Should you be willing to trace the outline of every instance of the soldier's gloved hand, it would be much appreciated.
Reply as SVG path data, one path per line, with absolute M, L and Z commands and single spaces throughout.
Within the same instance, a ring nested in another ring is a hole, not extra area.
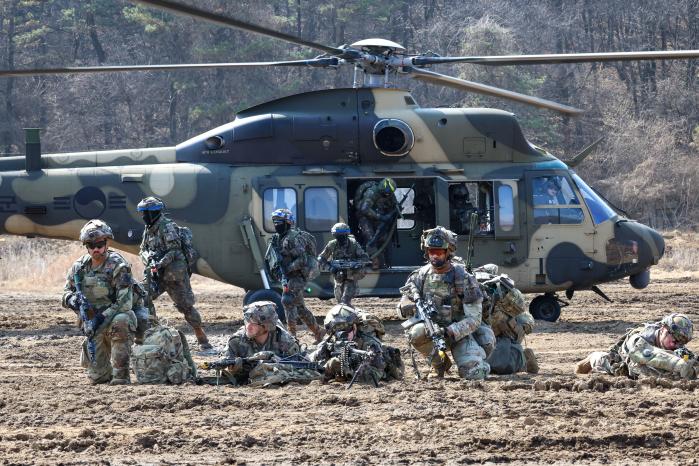
M 234 361 L 235 361 L 233 365 L 229 365 L 226 370 L 231 374 L 236 374 L 240 372 L 243 368 L 243 364 L 244 362 L 242 358 L 240 357 L 236 357 Z
M 69 308 L 77 312 L 79 311 L 80 303 L 78 296 L 74 294 L 67 298 L 66 303 Z
M 275 356 L 275 353 L 271 351 L 261 351 L 256 353 L 248 359 L 262 361 L 267 361 L 271 359 Z
M 675 364 L 673 371 L 674 374 L 679 375 L 683 379 L 689 379 L 694 378 L 695 374 L 693 365 L 688 363 L 682 359 L 678 359 L 678 360 Z

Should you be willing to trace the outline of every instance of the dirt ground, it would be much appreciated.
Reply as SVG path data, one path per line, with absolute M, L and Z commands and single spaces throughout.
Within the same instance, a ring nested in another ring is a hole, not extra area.
M 492 376 L 483 382 L 464 382 L 455 377 L 424 382 L 414 380 L 412 370 L 407 368 L 405 381 L 384 384 L 378 389 L 358 385 L 347 391 L 342 384 L 293 385 L 272 389 L 196 386 L 91 386 L 78 365 L 78 349 L 82 338 L 73 324 L 73 313 L 60 308 L 58 289 L 42 293 L 0 292 L 0 464 L 117 464 L 400 463 L 471 463 L 494 462 L 535 463 L 697 463 L 699 406 L 695 383 L 658 385 L 653 383 L 621 383 L 612 379 L 572 375 L 573 364 L 592 350 L 606 348 L 628 328 L 640 322 L 656 320 L 669 310 L 680 310 L 699 319 L 698 286 L 696 278 L 678 276 L 653 280 L 646 290 L 639 291 L 622 282 L 601 287 L 615 302 L 607 303 L 590 291 L 577 294 L 558 323 L 540 323 L 526 343 L 538 353 L 541 370 L 538 375 Z M 222 284 L 195 289 L 212 343 L 223 349 L 228 336 L 241 325 L 242 292 Z M 406 342 L 393 311 L 393 300 L 358 299 L 356 304 L 387 319 L 387 343 L 406 350 Z M 161 298 L 158 313 L 187 333 L 191 345 L 195 339 L 167 298 Z M 322 318 L 330 303 L 310 300 L 315 315 Z M 302 331 L 304 342 L 311 342 L 307 331 Z M 195 354 L 195 360 L 213 359 Z

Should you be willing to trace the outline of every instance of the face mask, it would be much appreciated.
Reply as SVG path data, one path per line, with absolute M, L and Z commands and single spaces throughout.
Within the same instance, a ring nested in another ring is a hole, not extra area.
M 274 225 L 275 231 L 279 234 L 283 234 L 287 232 L 290 226 L 286 223 L 275 223 Z
M 161 212 L 159 211 L 149 211 L 147 210 L 142 212 L 142 214 L 143 220 L 146 225 L 151 226 L 157 221 L 160 216 Z
M 336 238 L 339 245 L 341 246 L 345 246 L 348 242 L 348 236 L 346 235 L 338 235 Z

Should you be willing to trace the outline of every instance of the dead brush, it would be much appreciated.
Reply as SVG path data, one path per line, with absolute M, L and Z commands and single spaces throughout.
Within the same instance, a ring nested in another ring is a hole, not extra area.
M 87 251 L 78 241 L 37 238 L 27 238 L 9 235 L 0 235 L 0 286 L 3 290 L 56 292 L 60 293 L 64 286 L 68 270 L 73 263 Z M 133 277 L 139 281 L 143 275 L 143 266 L 139 257 L 133 254 L 119 251 L 132 266 Z M 201 276 L 192 276 L 192 282 L 198 287 L 203 286 L 216 289 L 229 286 Z

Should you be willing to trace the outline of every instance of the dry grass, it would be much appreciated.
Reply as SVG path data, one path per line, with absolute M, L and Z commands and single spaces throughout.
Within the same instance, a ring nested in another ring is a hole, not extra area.
M 84 247 L 78 243 L 73 241 L 34 238 L 30 239 L 16 236 L 0 235 L 0 286 L 3 290 L 60 292 L 65 284 L 66 273 L 75 260 L 85 253 Z M 223 284 L 203 277 L 195 276 L 192 281 L 195 289 L 203 289 L 212 290 L 224 288 L 230 290 L 230 285 Z M 142 278 L 143 267 L 138 257 L 132 254 L 120 252 L 132 264 L 134 276 L 138 279 Z

